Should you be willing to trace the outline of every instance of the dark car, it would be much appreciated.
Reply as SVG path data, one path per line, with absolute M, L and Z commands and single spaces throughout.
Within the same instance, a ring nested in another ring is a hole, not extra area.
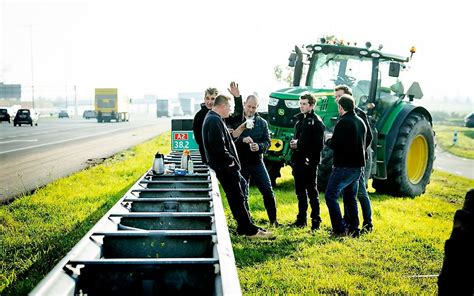
M 58 118 L 69 118 L 68 112 L 65 110 L 61 110 L 58 114 Z
M 468 127 L 474 127 L 474 112 L 472 112 L 466 116 L 464 120 L 465 122 L 465 126 Z
M 5 121 L 7 121 L 9 123 L 11 122 L 10 118 L 10 114 L 9 114 L 7 109 L 3 108 L 0 108 L 0 122 Z
M 96 118 L 97 116 L 95 111 L 93 110 L 85 110 L 83 114 L 83 118 L 88 119 L 92 118 Z
M 15 126 L 23 124 L 28 124 L 32 126 L 34 125 L 37 126 L 38 124 L 37 122 L 39 117 L 39 113 L 36 112 L 32 109 L 19 109 L 17 112 L 13 121 L 14 125 Z

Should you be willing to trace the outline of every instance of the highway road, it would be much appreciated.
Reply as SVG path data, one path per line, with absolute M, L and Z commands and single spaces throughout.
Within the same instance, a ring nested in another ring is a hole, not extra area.
M 27 126 L 15 127 L 6 123 L 0 124 L 0 203 L 22 193 L 28 192 L 87 167 L 97 159 L 106 158 L 116 153 L 152 138 L 169 129 L 171 120 L 167 117 L 159 119 L 145 115 L 132 117 L 130 122 L 110 123 L 98 123 L 94 120 L 72 119 L 41 118 L 37 127 Z M 436 154 L 435 168 L 472 179 L 474 179 L 474 160 L 460 158 L 437 149 Z
M 94 120 L 74 119 L 40 118 L 38 126 L 27 126 L 15 127 L 6 123 L 0 124 L 0 203 L 25 192 L 29 192 L 41 186 L 85 168 L 96 159 L 107 158 L 114 154 L 152 138 L 170 129 L 171 121 L 168 117 L 158 119 L 149 115 L 131 117 L 130 122 L 122 122 L 98 123 Z

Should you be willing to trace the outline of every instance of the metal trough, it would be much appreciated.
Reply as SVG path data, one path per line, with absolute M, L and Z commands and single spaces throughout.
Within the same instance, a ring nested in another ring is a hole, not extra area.
M 241 294 L 235 263 L 216 178 L 200 161 L 200 156 L 192 153 L 191 157 L 195 163 L 195 173 L 187 176 L 163 175 L 156 175 L 149 171 L 138 180 L 119 201 L 78 243 L 37 286 L 30 295 L 174 295 L 178 294 L 219 295 Z M 181 152 L 173 152 L 165 158 L 165 164 L 176 163 L 180 160 Z

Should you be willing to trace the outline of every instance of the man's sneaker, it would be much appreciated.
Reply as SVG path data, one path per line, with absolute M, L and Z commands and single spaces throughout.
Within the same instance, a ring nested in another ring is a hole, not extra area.
M 349 235 L 354 238 L 358 238 L 360 235 L 360 231 L 357 227 L 357 229 L 348 230 L 348 235 Z
M 259 229 L 256 234 L 252 235 L 248 235 L 247 237 L 251 239 L 260 239 L 271 238 L 273 235 L 273 233 L 269 231 L 266 231 Z
M 312 220 L 312 224 L 311 229 L 312 231 L 319 230 L 320 228 L 321 221 L 317 220 Z
M 270 226 L 275 227 L 276 228 L 281 226 L 277 220 L 273 221 L 270 221 Z
M 371 232 L 372 232 L 373 228 L 373 226 L 369 224 L 365 224 L 364 226 L 363 224 L 361 231 L 360 230 L 361 234 L 365 234 Z
M 289 225 L 293 227 L 303 228 L 307 226 L 307 225 L 306 221 L 298 220 L 297 220 L 293 223 Z

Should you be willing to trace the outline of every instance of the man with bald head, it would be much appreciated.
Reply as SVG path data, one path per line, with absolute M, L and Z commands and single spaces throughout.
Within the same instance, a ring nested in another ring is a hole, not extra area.
M 248 186 L 250 178 L 257 187 L 262 195 L 264 203 L 266 209 L 270 224 L 278 227 L 277 216 L 276 202 L 268 172 L 263 161 L 263 155 L 268 149 L 271 143 L 267 121 L 258 115 L 257 111 L 259 104 L 258 97 L 254 95 L 249 95 L 246 100 L 243 107 L 244 111 L 244 118 L 243 122 L 246 122 L 246 128 L 235 142 L 238 154 L 240 158 L 242 167 L 241 174 L 247 182 L 246 191 L 248 196 Z

